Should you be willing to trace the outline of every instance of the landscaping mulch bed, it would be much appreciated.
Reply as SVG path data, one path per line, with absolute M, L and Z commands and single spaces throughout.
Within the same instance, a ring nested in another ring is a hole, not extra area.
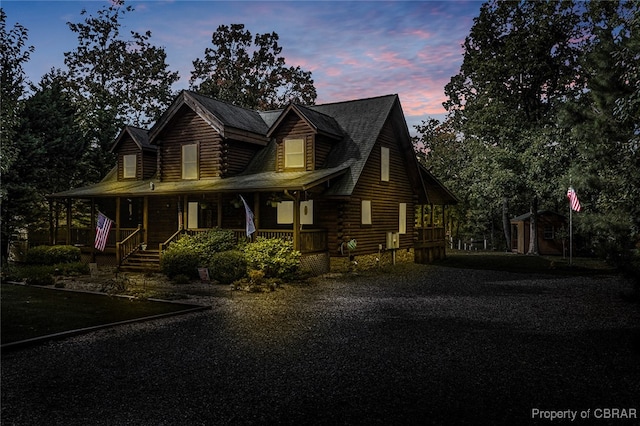
M 551 424 L 549 419 L 532 419 L 532 410 L 590 410 L 592 421 L 595 408 L 634 408 L 640 416 L 640 308 L 627 297 L 633 286 L 616 275 L 569 277 L 534 275 L 419 265 L 401 265 L 390 272 L 328 275 L 299 284 L 289 284 L 269 293 L 232 292 L 226 289 L 204 295 L 213 308 L 209 311 L 109 329 L 2 355 L 2 424 L 31 425 L 244 425 L 255 424 L 356 425 L 385 424 Z M 597 424 L 638 424 L 638 419 L 618 420 L 599 418 Z

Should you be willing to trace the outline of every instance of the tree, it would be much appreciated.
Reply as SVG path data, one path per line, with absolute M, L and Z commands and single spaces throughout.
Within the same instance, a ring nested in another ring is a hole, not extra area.
M 638 62 L 640 55 L 639 6 L 637 2 L 590 2 L 584 17 L 584 24 L 589 35 L 581 61 L 585 84 L 572 98 L 568 99 L 559 118 L 560 125 L 565 128 L 572 146 L 573 156 L 570 172 L 583 208 L 579 216 L 579 227 L 592 236 L 593 249 L 608 258 L 620 257 L 625 260 L 635 244 L 640 243 L 640 156 L 638 94 Z
M 4 174 L 9 170 L 16 157 L 15 142 L 14 144 L 15 130 L 19 122 L 20 110 L 20 100 L 24 93 L 26 84 L 24 72 L 22 65 L 28 61 L 31 53 L 35 50 L 33 46 L 25 46 L 28 38 L 28 30 L 17 22 L 11 30 L 7 31 L 6 26 L 7 15 L 4 10 L 0 8 L 0 123 L 1 127 L 0 138 L 0 145 L 2 149 L 0 153 L 0 172 Z
M 213 47 L 205 48 L 204 59 L 197 59 L 193 61 L 194 68 L 191 74 L 190 85 L 192 90 L 246 108 L 265 110 L 283 107 L 291 101 L 306 104 L 314 104 L 317 95 L 310 72 L 304 71 L 299 67 L 286 67 L 284 57 L 280 56 L 282 49 L 278 43 L 279 37 L 275 32 L 268 34 L 256 34 L 255 39 L 243 24 L 234 24 L 230 26 L 220 25 L 212 36 Z
M 563 142 L 553 127 L 558 106 L 573 86 L 577 73 L 576 61 L 579 51 L 580 30 L 573 2 L 513 2 L 491 1 L 484 4 L 464 44 L 465 53 L 460 73 L 452 78 L 444 90 L 449 99 L 444 105 L 450 114 L 456 129 L 464 135 L 465 142 L 473 146 L 475 179 L 485 182 L 484 193 L 477 200 L 491 212 L 502 203 L 504 235 L 507 247 L 511 244 L 510 232 L 509 205 L 523 207 L 528 204 L 532 212 L 530 253 L 537 253 L 536 219 L 539 200 L 556 199 L 558 174 L 563 170 L 548 168 L 560 151 L 557 145 Z M 544 185 L 538 185 L 540 176 L 547 180 Z
M 22 65 L 28 61 L 31 53 L 35 50 L 33 46 L 26 46 L 29 31 L 17 22 L 12 29 L 7 32 L 6 25 L 7 15 L 0 7 L 0 146 L 0 173 L 2 177 L 2 185 L 0 189 L 1 201 L 1 231 L 0 235 L 1 243 L 0 252 L 3 261 L 7 259 L 13 232 L 11 215 L 5 214 L 9 207 L 9 198 L 6 186 L 7 175 L 15 171 L 15 163 L 19 158 L 19 152 L 16 141 L 17 132 L 20 121 L 22 101 L 26 83 Z
M 39 87 L 32 86 L 33 95 L 24 101 L 15 141 L 16 159 L 9 171 L 3 175 L 3 185 L 5 196 L 2 206 L 3 237 L 11 237 L 17 230 L 47 230 L 49 211 L 46 195 L 66 189 L 71 185 L 82 181 L 83 169 L 78 166 L 85 148 L 76 107 L 66 87 L 66 77 L 58 70 L 53 70 L 42 78 Z
M 123 38 L 120 33 L 121 21 L 125 15 L 134 9 L 130 6 L 124 6 L 124 0 L 116 0 L 97 12 L 97 16 L 89 16 L 81 23 L 68 23 L 69 28 L 78 35 L 79 44 L 75 51 L 65 52 L 65 63 L 68 68 L 68 77 L 83 113 L 84 131 L 89 144 L 86 154 L 88 180 L 95 181 L 102 177 L 115 163 L 109 152 L 109 147 L 123 126 L 129 124 L 144 127 L 156 120 L 171 102 L 174 96 L 170 86 L 179 79 L 178 72 L 169 72 L 164 50 L 150 45 L 151 32 L 142 34 L 132 31 L 130 40 Z M 86 9 L 81 15 L 87 15 Z

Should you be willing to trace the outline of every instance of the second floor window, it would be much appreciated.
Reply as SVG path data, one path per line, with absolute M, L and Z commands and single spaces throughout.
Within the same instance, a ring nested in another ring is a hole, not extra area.
M 284 168 L 305 168 L 305 144 L 303 139 L 284 139 Z
M 190 144 L 188 145 L 182 145 L 182 179 L 198 179 L 198 144 Z
M 136 172 L 137 154 L 132 154 L 128 155 L 123 155 L 123 178 L 127 179 L 130 178 L 136 178 Z
M 390 159 L 389 148 L 383 147 L 381 147 L 381 181 L 389 182 L 389 160 Z

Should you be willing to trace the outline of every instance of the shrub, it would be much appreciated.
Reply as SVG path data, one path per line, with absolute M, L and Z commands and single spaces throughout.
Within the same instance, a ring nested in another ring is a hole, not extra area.
M 74 262 L 72 263 L 61 263 L 54 265 L 54 271 L 56 275 L 74 276 L 83 275 L 89 274 L 89 265 L 85 263 L 81 262 Z
M 293 242 L 277 238 L 268 239 L 258 238 L 254 243 L 248 244 L 245 248 L 245 256 L 248 264 L 251 269 L 263 271 L 266 277 L 287 279 L 293 277 L 299 268 L 300 252 L 293 249 Z
M 235 247 L 235 239 L 233 231 L 221 229 L 213 229 L 206 232 L 200 233 L 193 235 L 186 235 L 177 241 L 172 243 L 162 256 L 161 263 L 162 272 L 170 278 L 173 278 L 177 275 L 185 275 L 190 278 L 194 279 L 198 277 L 197 267 L 210 264 L 213 256 L 217 253 L 230 250 Z
M 77 247 L 66 245 L 58 245 L 56 246 L 37 246 L 32 248 L 27 251 L 25 262 L 31 265 L 54 265 L 60 263 L 71 263 L 80 261 L 81 250 Z
M 172 245 L 167 251 L 163 253 L 160 264 L 162 272 L 170 278 L 173 278 L 179 275 L 183 275 L 194 279 L 198 277 L 198 271 L 197 269 L 200 264 L 200 259 L 198 254 L 187 247 L 175 247 Z
M 26 284 L 31 285 L 47 286 L 55 284 L 54 272 L 55 268 L 49 265 L 39 265 L 23 269 L 23 276 Z
M 208 266 L 211 277 L 222 284 L 230 284 L 237 280 L 244 278 L 247 272 L 247 263 L 243 252 L 236 250 L 223 251 L 212 255 Z

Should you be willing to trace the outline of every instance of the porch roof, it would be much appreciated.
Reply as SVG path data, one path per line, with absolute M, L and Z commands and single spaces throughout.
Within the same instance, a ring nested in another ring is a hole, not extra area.
M 313 171 L 291 172 L 265 172 L 226 178 L 216 178 L 167 182 L 160 182 L 153 178 L 145 180 L 118 181 L 113 179 L 106 179 L 96 184 L 48 195 L 48 198 L 75 198 L 152 196 L 156 195 L 223 192 L 268 192 L 290 190 L 307 190 L 344 174 L 348 169 L 350 165 L 344 165 L 337 167 Z

